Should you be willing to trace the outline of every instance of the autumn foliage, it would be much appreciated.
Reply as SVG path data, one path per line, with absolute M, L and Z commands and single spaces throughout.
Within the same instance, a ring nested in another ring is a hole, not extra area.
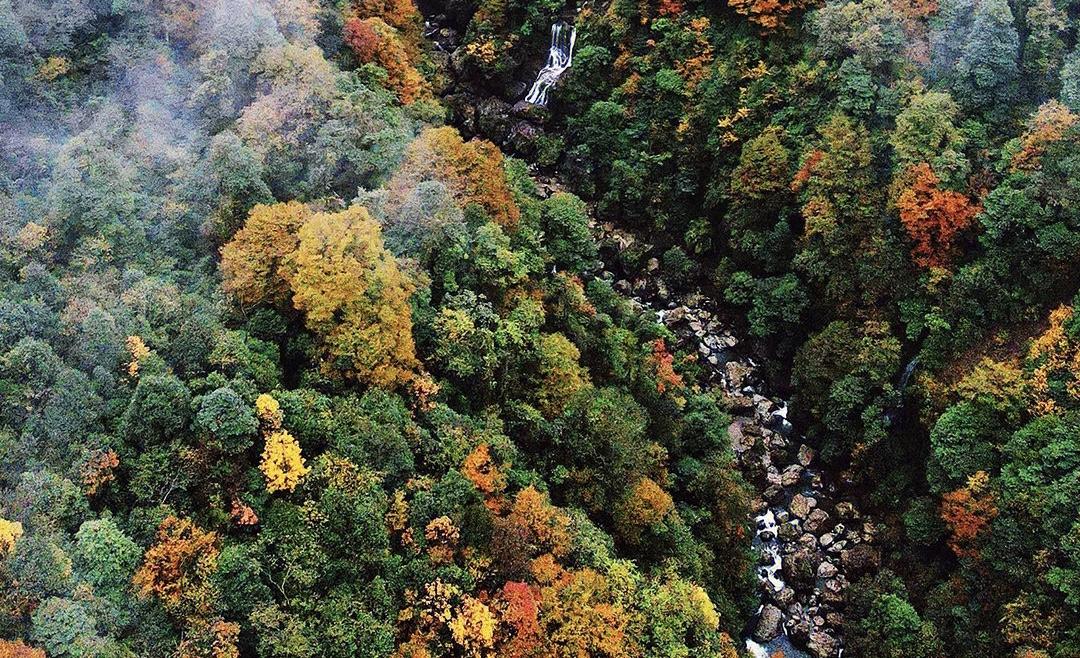
M 912 259 L 920 268 L 948 267 L 955 256 L 957 237 L 971 225 L 980 208 L 964 195 L 953 191 L 939 189 L 939 179 L 928 164 L 920 163 L 909 170 L 904 178 L 907 186 L 900 193 L 896 202 L 902 224 L 913 243 L 911 254 Z
M 411 63 L 409 52 L 398 31 L 379 18 L 361 18 L 354 16 L 346 21 L 344 28 L 344 37 L 346 43 L 361 63 L 375 63 L 387 72 L 389 86 L 399 97 L 404 104 L 409 104 L 431 93 L 423 77 Z
M 464 141 L 452 126 L 426 129 L 409 146 L 403 163 L 389 184 L 393 202 L 401 203 L 420 182 L 427 180 L 438 180 L 447 186 L 462 207 L 472 203 L 482 206 L 494 222 L 507 229 L 515 228 L 520 218 L 520 210 L 514 200 L 503 170 L 503 155 L 493 143 L 481 140 Z
M 812 0 L 728 0 L 728 5 L 738 13 L 747 17 L 749 21 L 761 28 L 762 32 L 772 32 L 786 25 L 786 20 L 793 12 L 813 6 Z
M 947 543 L 958 557 L 976 557 L 979 551 L 978 539 L 998 513 L 993 494 L 989 489 L 989 477 L 985 471 L 979 471 L 970 477 L 966 486 L 947 494 L 943 498 L 940 515 L 952 532 Z
M 46 658 L 46 654 L 44 650 L 29 646 L 25 644 L 20 640 L 11 641 L 7 640 L 0 640 L 0 658 Z

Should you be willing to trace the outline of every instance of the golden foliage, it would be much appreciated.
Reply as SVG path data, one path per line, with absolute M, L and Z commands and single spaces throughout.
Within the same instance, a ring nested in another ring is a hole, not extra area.
M 224 290 L 244 306 L 264 303 L 283 304 L 288 300 L 290 290 L 284 267 L 286 257 L 296 249 L 299 240 L 296 233 L 310 216 L 310 211 L 302 203 L 292 201 L 270 205 L 259 204 L 252 208 L 244 225 L 221 250 L 221 267 Z
M 785 26 L 786 19 L 794 12 L 811 6 L 815 3 L 811 0 L 728 0 L 728 5 L 738 13 L 747 17 L 750 22 L 758 26 L 763 33 L 769 33 Z
M 338 371 L 343 364 L 362 382 L 386 388 L 409 384 L 419 367 L 412 335 L 411 308 L 408 301 L 414 287 L 399 268 L 396 260 L 384 246 L 379 225 L 362 206 L 354 206 L 338 213 L 318 213 L 300 228 L 298 248 L 289 256 L 289 282 L 293 291 L 293 306 L 304 312 L 307 327 L 323 338 L 327 354 L 323 366 L 330 372 Z
M 520 218 L 520 210 L 514 200 L 503 170 L 503 157 L 501 152 L 492 142 L 477 140 L 464 142 L 455 128 L 448 127 L 426 129 L 409 145 L 403 162 L 389 184 L 393 203 L 401 203 L 420 181 L 435 179 L 444 183 L 462 207 L 472 203 L 482 206 L 494 222 L 507 229 L 516 227 Z
M 115 479 L 114 469 L 119 465 L 119 459 L 117 453 L 112 450 L 101 450 L 93 453 L 86 463 L 82 465 L 81 473 L 86 495 L 91 497 L 95 495 L 107 484 Z
M 989 475 L 984 471 L 978 471 L 970 477 L 965 487 L 944 495 L 941 507 L 941 518 L 945 521 L 951 532 L 947 543 L 958 557 L 967 558 L 977 557 L 979 553 L 978 539 L 998 513 L 993 494 L 989 487 Z
M 10 640 L 0 640 L 0 658 L 46 658 L 46 654 L 44 650 L 26 645 L 20 640 L 8 641 Z
M 448 625 L 455 643 L 462 647 L 466 656 L 476 657 L 489 654 L 494 645 L 497 619 L 488 606 L 479 600 L 469 595 L 463 595 L 461 604 Z
M 23 536 L 24 532 L 21 522 L 7 520 L 0 517 L 0 556 L 13 550 L 16 542 Z
M 280 409 L 280 404 L 274 397 L 269 394 L 263 393 L 258 396 L 255 404 L 257 417 L 264 428 L 272 431 L 280 429 L 283 421 L 283 415 Z
M 302 479 L 309 471 L 301 454 L 301 449 L 298 442 L 289 432 L 282 430 L 271 433 L 267 438 L 259 467 L 265 476 L 267 489 L 270 493 L 281 491 L 292 492 Z
M 1075 125 L 1079 117 L 1058 100 L 1050 100 L 1040 106 L 1028 122 L 1026 131 L 1020 140 L 1020 148 L 1014 155 L 1011 162 L 1012 170 L 1033 170 L 1040 168 L 1040 159 L 1049 144 L 1062 140 L 1069 129 Z
M 448 516 L 441 516 L 430 521 L 425 528 L 424 536 L 428 546 L 428 553 L 432 562 L 436 564 L 452 563 L 460 536 L 460 531 Z
M 210 578 L 216 569 L 219 552 L 216 533 L 203 531 L 190 520 L 169 516 L 159 525 L 154 544 L 147 550 L 142 564 L 134 575 L 133 583 L 139 596 L 145 598 L 152 596 L 158 598 L 167 611 L 182 619 L 190 619 L 207 615 L 212 611 L 214 603 L 213 587 Z
M 1050 379 L 1052 375 L 1065 373 L 1069 375 L 1064 389 L 1070 397 L 1080 401 L 1080 341 L 1074 342 L 1069 339 L 1064 326 L 1073 318 L 1074 311 L 1072 307 L 1061 305 L 1050 313 L 1048 328 L 1032 342 L 1027 357 L 1034 367 L 1030 379 L 1029 386 L 1032 402 L 1030 411 L 1038 416 L 1053 413 L 1059 408 L 1050 391 Z
M 541 378 L 540 388 L 537 395 L 539 408 L 549 419 L 559 415 L 574 396 L 591 385 L 588 373 L 579 363 L 580 353 L 576 346 L 562 334 L 555 333 L 542 335 L 538 345 L 539 356 L 538 373 Z
M 651 479 L 643 477 L 629 491 L 616 510 L 616 519 L 621 532 L 630 542 L 638 542 L 643 531 L 662 522 L 675 509 L 672 497 Z
M 131 335 L 126 340 L 126 346 L 131 357 L 127 371 L 130 377 L 134 377 L 138 376 L 140 364 L 143 361 L 150 355 L 151 351 L 145 344 L 141 337 L 137 335 Z

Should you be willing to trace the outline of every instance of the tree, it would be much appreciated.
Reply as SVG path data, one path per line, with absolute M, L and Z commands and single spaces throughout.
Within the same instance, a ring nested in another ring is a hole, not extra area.
M 224 289 L 243 306 L 263 304 L 280 304 L 288 300 L 290 291 L 285 273 L 285 260 L 298 246 L 298 230 L 312 214 L 302 203 L 292 201 L 270 205 L 256 205 L 251 211 L 245 224 L 221 250 L 221 267 Z
M 951 263 L 957 251 L 956 244 L 958 236 L 970 226 L 980 209 L 964 195 L 957 192 L 938 189 L 939 179 L 929 165 L 923 163 L 910 168 L 899 182 L 902 188 L 896 201 L 901 221 L 910 239 L 914 242 L 911 253 L 912 259 L 920 268 L 945 268 Z
M 387 72 L 389 86 L 398 96 L 404 104 L 408 105 L 431 94 L 426 81 L 411 63 L 407 47 L 403 42 L 397 31 L 381 19 L 375 17 L 363 19 L 354 16 L 346 21 L 344 31 L 345 41 L 360 62 L 377 64 Z
M 465 143 L 456 130 L 449 126 L 424 130 L 408 147 L 404 160 L 388 185 L 392 204 L 399 204 L 406 198 L 407 192 L 425 180 L 437 180 L 445 184 L 462 208 L 474 202 L 483 207 L 493 222 L 508 230 L 515 229 L 520 217 L 520 211 L 506 182 L 501 151 L 490 142 L 475 140 Z
M 989 488 L 989 477 L 985 471 L 978 471 L 969 477 L 966 486 L 946 494 L 942 499 L 941 516 L 946 523 L 951 533 L 948 544 L 958 557 L 977 557 L 981 547 L 979 542 L 991 522 L 999 514 L 993 493 Z
M 44 650 L 26 645 L 22 640 L 16 640 L 12 641 L 6 640 L 0 640 L 0 658 L 47 658 Z
M 538 373 L 541 378 L 540 388 L 537 394 L 539 407 L 548 417 L 558 416 L 577 393 L 591 385 L 587 372 L 579 363 L 580 353 L 576 346 L 561 334 L 546 334 L 540 338 L 538 346 L 539 365 Z
M 194 427 L 207 434 L 211 445 L 217 449 L 233 455 L 242 453 L 249 447 L 258 427 L 258 422 L 250 406 L 231 388 L 221 387 L 202 397 L 199 409 L 195 416 Z
M 169 613 L 183 620 L 210 615 L 215 605 L 215 593 L 211 578 L 216 569 L 219 552 L 217 533 L 203 531 L 190 520 L 169 516 L 162 521 L 157 530 L 154 544 L 147 551 L 132 581 L 140 597 L 158 599 Z
M 966 139 L 954 123 L 960 116 L 960 107 L 947 92 L 926 91 L 915 95 L 904 109 L 896 116 L 896 126 L 888 138 L 895 152 L 898 173 L 909 171 L 913 167 L 928 163 L 935 176 L 951 189 L 961 189 L 966 182 L 970 166 L 964 154 Z
M 559 192 L 545 199 L 541 206 L 541 224 L 547 248 L 556 266 L 574 273 L 586 272 L 596 263 L 597 248 L 589 226 L 589 218 L 586 206 L 579 198 L 569 193 Z
M 858 625 L 867 631 L 867 636 L 861 640 L 867 647 L 871 647 L 875 654 L 884 658 L 931 658 L 940 654 L 941 646 L 934 626 L 931 622 L 923 621 L 908 601 L 895 594 L 885 594 L 879 596 L 871 606 L 865 619 L 859 620 Z
M 964 402 L 952 406 L 938 418 L 930 433 L 931 456 L 927 466 L 927 479 L 933 492 L 942 493 L 954 489 L 967 481 L 968 477 L 979 471 L 991 471 L 996 464 L 994 449 L 1001 421 L 987 410 L 969 402 Z
M 749 21 L 759 27 L 763 33 L 768 33 L 776 30 L 785 25 L 785 20 L 790 14 L 807 7 L 810 3 L 800 0 L 728 0 L 728 5 L 738 13 L 748 17 Z
M 309 471 L 302 456 L 299 444 L 293 436 L 287 431 L 275 431 L 268 435 L 259 467 L 266 479 L 266 487 L 269 492 L 287 491 L 292 492 L 299 482 Z
M 1009 112 L 1011 100 L 1017 98 L 1019 39 L 1012 12 L 1006 0 L 988 0 L 976 4 L 969 38 L 965 40 L 962 52 L 955 66 L 955 82 L 956 96 L 974 108 L 998 120 L 1004 119 Z
M 293 293 L 293 306 L 304 313 L 306 326 L 322 338 L 325 348 L 323 367 L 329 372 L 343 368 L 365 383 L 388 388 L 409 383 L 419 367 L 413 342 L 411 312 L 408 301 L 414 286 L 400 270 L 394 257 L 385 249 L 378 224 L 363 207 L 355 206 L 338 213 L 317 213 L 299 229 L 299 245 L 288 258 L 288 281 Z

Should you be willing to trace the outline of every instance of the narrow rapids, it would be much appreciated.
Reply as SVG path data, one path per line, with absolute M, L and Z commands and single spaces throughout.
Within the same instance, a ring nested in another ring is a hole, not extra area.
M 576 29 L 564 22 L 557 22 L 552 25 L 551 32 L 551 43 L 546 64 L 539 72 L 535 81 L 525 98 L 526 102 L 542 106 L 547 104 L 549 92 L 566 70 L 572 66 L 573 52 L 576 39 Z

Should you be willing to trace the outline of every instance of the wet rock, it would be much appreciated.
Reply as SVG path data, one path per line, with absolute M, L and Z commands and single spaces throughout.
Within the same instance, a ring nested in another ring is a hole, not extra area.
M 781 481 L 784 486 L 792 486 L 797 484 L 803 473 L 803 467 L 797 464 L 793 464 L 784 469 L 781 476 Z
M 804 583 L 812 583 L 815 578 L 817 566 L 815 553 L 811 550 L 802 548 L 784 557 L 782 569 L 786 580 L 793 584 Z
M 828 513 L 818 507 L 810 512 L 804 525 L 804 529 L 808 532 L 819 534 L 825 528 L 829 518 Z
M 754 638 L 760 642 L 768 642 L 779 636 L 781 629 L 782 613 L 780 609 L 770 604 L 763 607 L 753 634 Z
M 818 578 L 827 579 L 835 577 L 837 575 L 838 571 L 837 567 L 829 561 L 822 561 L 819 565 L 816 574 Z
M 805 496 L 801 493 L 794 496 L 789 507 L 792 514 L 796 517 L 802 519 L 806 519 L 809 515 L 811 509 L 817 505 L 815 498 Z
M 779 538 L 784 541 L 794 541 L 801 533 L 801 528 L 795 523 L 785 523 L 777 527 L 777 533 Z
M 858 518 L 858 514 L 851 502 L 844 501 L 837 504 L 835 508 L 838 517 L 843 520 L 850 520 Z
M 786 607 L 795 601 L 796 594 L 793 588 L 786 586 L 778 592 L 775 592 L 773 596 L 774 600 L 780 605 Z
M 493 97 L 487 97 L 480 101 L 477 107 L 477 123 L 480 133 L 498 144 L 504 143 L 509 136 L 513 122 L 511 116 L 511 107 L 509 103 Z
M 876 550 L 866 544 L 860 544 L 841 552 L 841 563 L 844 570 L 849 578 L 854 577 L 876 570 L 880 564 L 880 556 Z
M 811 654 L 817 658 L 836 658 L 839 653 L 839 641 L 831 635 L 823 631 L 815 631 L 810 634 L 809 640 L 807 647 Z
M 824 547 L 828 547 L 830 545 L 835 541 L 835 537 L 833 533 L 824 533 L 819 539 L 819 544 Z
M 813 460 L 815 455 L 815 451 L 807 445 L 803 444 L 798 448 L 797 459 L 798 463 L 804 467 L 808 467 Z

